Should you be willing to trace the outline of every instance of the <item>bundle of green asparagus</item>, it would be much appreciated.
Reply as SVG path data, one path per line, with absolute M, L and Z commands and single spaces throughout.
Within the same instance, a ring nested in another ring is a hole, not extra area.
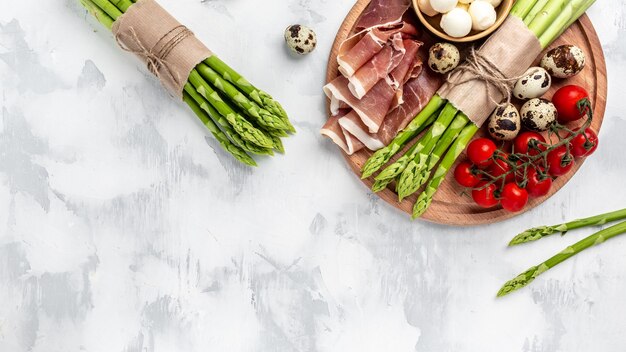
M 206 126 L 223 148 L 239 161 L 252 167 L 257 165 L 251 154 L 262 155 L 273 155 L 275 151 L 285 153 L 281 139 L 296 131 L 281 105 L 265 92 L 255 87 L 239 74 L 216 56 L 212 55 L 201 62 L 190 72 L 188 80 L 184 86 L 183 99 Z M 139 0 L 80 0 L 81 4 L 103 25 L 111 30 L 116 20 L 120 17 Z
M 577 254 L 595 245 L 597 245 L 613 237 L 626 233 L 626 222 L 621 222 L 597 232 L 570 246 L 554 256 L 540 264 L 532 267 L 513 279 L 504 284 L 497 294 L 498 297 L 504 296 L 529 284 L 539 275 Z M 620 220 L 626 219 L 626 209 L 625 209 L 551 226 L 543 226 L 530 229 L 523 232 L 518 235 L 511 241 L 509 245 L 517 245 L 537 240 L 556 233 L 560 233 L 564 234 L 569 231 L 590 226 L 597 226 Z
M 425 107 L 404 130 L 400 132 L 390 144 L 374 153 L 362 168 L 362 178 L 367 178 L 373 175 L 387 163 L 426 128 L 429 128 L 402 157 L 382 170 L 376 177 L 372 190 L 378 192 L 386 188 L 392 181 L 396 180 L 396 189 L 400 201 L 418 191 L 423 185 L 427 186 L 419 195 L 413 209 L 413 218 L 419 217 L 428 209 L 436 192 L 457 159 L 462 153 L 480 127 L 452 104 L 436 94 Z M 521 19 L 538 41 L 541 49 L 545 49 L 585 12 L 596 0 L 518 0 L 509 15 Z M 468 95 L 466 99 L 474 99 Z

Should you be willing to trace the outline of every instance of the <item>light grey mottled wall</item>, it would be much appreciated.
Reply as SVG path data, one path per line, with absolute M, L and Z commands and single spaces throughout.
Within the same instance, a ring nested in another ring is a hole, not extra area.
M 626 270 L 626 238 L 616 239 L 545 274 L 530 287 L 501 301 L 493 298 L 501 283 L 587 233 L 583 231 L 522 248 L 504 248 L 511 235 L 530 225 L 544 224 L 625 206 L 626 121 L 623 83 L 626 79 L 626 3 L 616 0 L 599 0 L 591 12 L 606 52 L 610 79 L 609 103 L 598 152 L 563 190 L 540 207 L 516 219 L 491 226 L 461 229 L 410 221 L 371 194 L 353 176 L 334 146 L 317 133 L 325 118 L 321 89 L 329 49 L 337 29 L 352 1 L 314 0 L 162 0 L 162 4 L 191 27 L 208 45 L 249 78 L 277 96 L 291 114 L 299 133 L 286 142 L 287 156 L 262 161 L 260 169 L 250 170 L 231 161 L 185 107 L 171 100 L 142 66 L 116 47 L 110 35 L 72 1 L 0 1 L 0 352 L 157 352 L 426 351 L 623 352 L 626 347 Z M 303 59 L 290 58 L 282 44 L 282 29 L 296 21 L 316 28 L 320 42 L 316 53 Z

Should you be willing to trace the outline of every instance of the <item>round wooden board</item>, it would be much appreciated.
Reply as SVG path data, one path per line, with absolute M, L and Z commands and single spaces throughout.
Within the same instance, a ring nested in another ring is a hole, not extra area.
M 591 127 L 599 131 L 603 120 L 606 104 L 607 88 L 606 65 L 601 45 L 594 28 L 588 17 L 584 15 L 561 36 L 551 47 L 567 43 L 579 46 L 587 54 L 587 61 L 585 69 L 578 75 L 567 80 L 553 80 L 553 86 L 545 97 L 551 97 L 556 90 L 564 85 L 571 84 L 576 84 L 584 87 L 588 90 L 594 106 L 594 120 Z M 462 195 L 463 189 L 452 181 L 451 172 L 435 196 L 432 205 L 421 219 L 437 223 L 460 226 L 467 226 L 491 223 L 502 221 L 521 214 L 508 212 L 500 207 L 489 209 L 482 209 L 473 204 L 471 198 Z M 354 25 L 371 0 L 358 0 L 345 19 L 338 32 L 330 54 L 327 70 L 327 83 L 338 75 L 336 58 L 339 46 L 351 33 Z M 410 196 L 402 202 L 398 202 L 397 196 L 392 186 L 377 194 L 388 203 L 410 215 L 417 195 Z M 524 211 L 527 211 L 539 205 L 563 187 L 584 163 L 579 160 L 573 170 L 567 175 L 556 179 L 550 194 L 544 197 L 531 200 Z M 363 150 L 351 156 L 344 154 L 348 163 L 359 180 L 361 167 L 373 152 L 367 150 Z M 372 178 L 362 181 L 370 189 L 373 182 Z M 459 160 L 465 159 L 462 155 Z M 397 156 L 391 162 L 396 160 Z

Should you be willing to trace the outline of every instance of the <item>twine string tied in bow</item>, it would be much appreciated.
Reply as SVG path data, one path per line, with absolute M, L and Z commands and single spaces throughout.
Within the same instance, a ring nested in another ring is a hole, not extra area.
M 496 105 L 500 107 L 510 104 L 511 100 L 513 86 L 523 75 L 509 78 L 505 76 L 497 66 L 473 47 L 472 47 L 468 56 L 465 62 L 455 70 L 449 74 L 446 80 L 448 84 L 459 85 L 474 81 L 483 81 L 485 84 L 485 88 L 488 99 Z M 497 90 L 502 96 L 502 100 L 498 101 L 494 98 L 493 89 Z
M 173 49 L 184 40 L 193 35 L 191 31 L 183 25 L 178 25 L 161 37 L 153 47 L 149 49 L 144 45 L 133 27 L 129 28 L 129 34 L 132 44 L 135 48 L 128 47 L 122 37 L 124 33 L 118 32 L 115 37 L 118 44 L 122 49 L 142 57 L 146 61 L 148 70 L 161 80 L 162 71 L 176 84 L 180 84 L 180 76 L 179 72 L 173 69 L 166 59 Z

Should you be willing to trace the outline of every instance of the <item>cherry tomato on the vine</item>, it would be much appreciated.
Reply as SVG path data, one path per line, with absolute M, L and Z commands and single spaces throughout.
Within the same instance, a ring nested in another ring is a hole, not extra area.
M 515 183 L 507 183 L 503 188 L 500 201 L 504 209 L 511 212 L 519 212 L 525 207 L 528 202 L 528 194 L 526 190 L 520 187 Z
M 497 191 L 497 187 L 494 183 L 490 184 L 486 181 L 481 181 L 475 188 L 472 192 L 472 198 L 476 204 L 483 208 L 490 208 L 496 206 L 499 202 L 494 193 Z
M 540 134 L 536 132 L 531 131 L 527 131 L 520 134 L 515 138 L 513 145 L 515 153 L 522 154 L 527 154 L 530 156 L 535 156 L 542 152 L 546 150 L 546 146 L 541 143 L 546 143 L 545 138 Z
M 486 172 L 493 177 L 499 177 L 505 175 L 504 180 L 498 180 L 505 182 L 510 182 L 515 179 L 515 174 L 512 170 L 511 165 L 502 159 L 508 159 L 509 155 L 505 153 L 501 153 L 497 159 L 496 157 L 493 163 L 486 171 Z M 499 183 L 500 185 L 503 183 Z
M 541 197 L 547 195 L 551 188 L 553 182 L 550 176 L 545 174 L 543 169 L 541 167 L 539 170 L 535 168 L 529 168 L 526 173 L 526 177 L 527 181 L 526 189 L 529 195 L 536 198 Z
M 589 156 L 595 152 L 598 146 L 599 140 L 597 135 L 595 131 L 590 128 L 586 128 L 584 133 L 576 135 L 570 142 L 571 152 L 574 157 L 585 157 Z M 575 130 L 576 133 L 579 130 Z
M 479 168 L 483 169 L 489 167 L 493 162 L 492 158 L 497 148 L 496 144 L 490 139 L 486 138 L 479 138 L 469 143 L 467 150 L 467 155 L 471 162 Z
M 583 88 L 576 85 L 568 85 L 557 90 L 553 96 L 552 101 L 556 108 L 558 113 L 558 121 L 563 124 L 578 120 L 584 116 L 587 112 L 586 109 L 580 109 L 579 104 L 585 99 L 589 99 L 589 93 Z
M 462 186 L 466 187 L 471 188 L 477 185 L 481 181 L 480 176 L 475 173 L 473 169 L 473 165 L 467 161 L 459 163 L 455 169 L 454 173 L 455 181 Z
M 573 156 L 568 151 L 565 145 L 563 145 L 549 152 L 547 156 L 548 168 L 548 173 L 554 177 L 562 176 L 568 173 L 573 167 L 575 163 Z

